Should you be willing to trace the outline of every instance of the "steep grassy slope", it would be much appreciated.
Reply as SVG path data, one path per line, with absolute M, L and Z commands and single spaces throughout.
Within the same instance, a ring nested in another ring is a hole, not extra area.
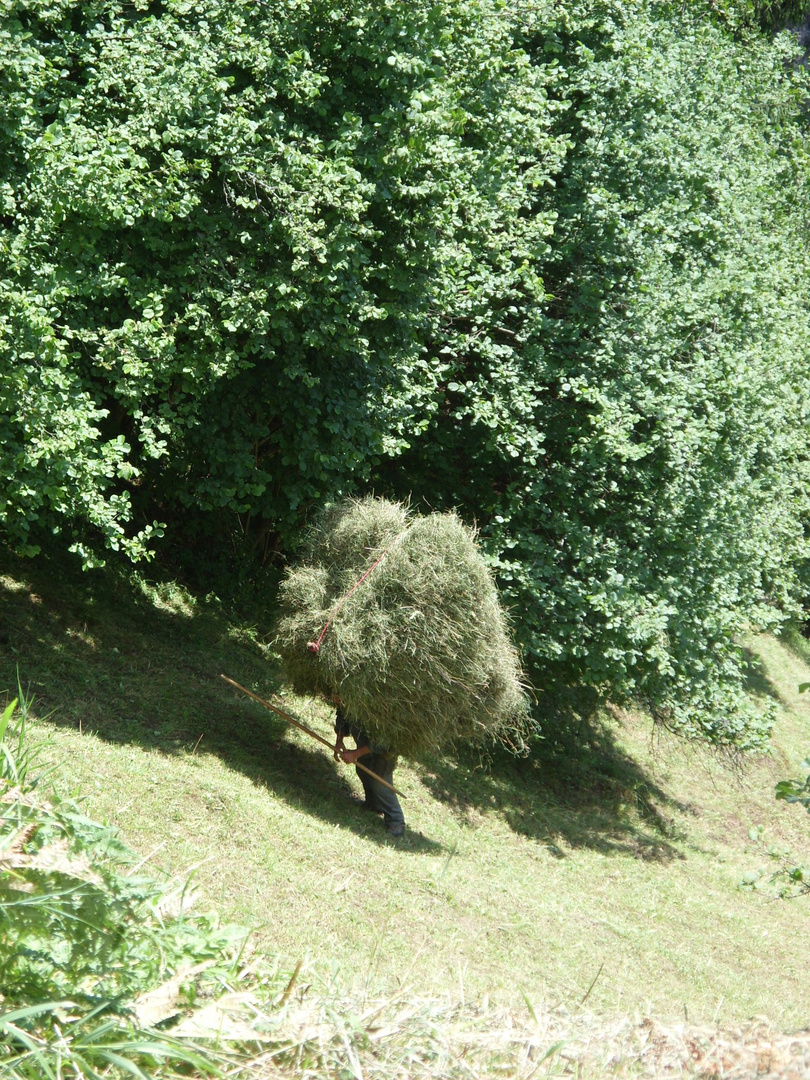
M 574 1014 L 582 1004 L 605 1018 L 639 1012 L 667 1021 L 732 1022 L 763 1014 L 783 1030 L 810 1025 L 810 987 L 804 975 L 808 900 L 773 901 L 771 889 L 741 890 L 742 877 L 768 865 L 767 847 L 774 843 L 810 860 L 807 815 L 772 799 L 775 780 L 794 773 L 810 748 L 810 703 L 797 689 L 810 675 L 798 652 L 769 637 L 748 643 L 762 661 L 752 678 L 752 694 L 778 699 L 781 713 L 771 757 L 731 765 L 659 733 L 641 715 L 597 710 L 587 698 L 542 703 L 546 737 L 530 759 L 451 757 L 397 770 L 410 830 L 402 842 L 388 842 L 379 820 L 351 801 L 360 784 L 324 750 L 221 683 L 222 671 L 265 696 L 281 692 L 265 631 L 212 597 L 196 599 L 178 587 L 113 575 L 77 577 L 55 562 L 21 563 L 4 554 L 0 574 L 0 690 L 13 691 L 17 675 L 33 695 L 36 735 L 49 739 L 61 790 L 80 789 L 90 814 L 118 825 L 128 845 L 180 878 L 193 870 L 204 897 L 226 917 L 255 926 L 260 945 L 290 968 L 301 958 L 354 994 L 393 993 L 405 983 L 421 994 L 470 1001 L 490 1000 L 521 1013 L 558 1008 Z M 329 737 L 331 718 L 324 708 L 286 696 L 287 706 Z M 762 841 L 748 835 L 757 824 L 764 829 Z

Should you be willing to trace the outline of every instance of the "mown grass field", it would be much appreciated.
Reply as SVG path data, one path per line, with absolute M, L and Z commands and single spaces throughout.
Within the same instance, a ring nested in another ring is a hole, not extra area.
M 777 900 L 771 888 L 741 889 L 743 877 L 771 865 L 767 851 L 773 844 L 810 863 L 807 814 L 773 799 L 775 781 L 797 773 L 810 748 L 810 695 L 798 695 L 798 685 L 810 678 L 800 639 L 757 638 L 747 645 L 761 660 L 751 679 L 751 693 L 777 699 L 780 716 L 771 755 L 737 765 L 653 730 L 645 716 L 596 708 L 586 695 L 564 701 L 541 700 L 547 736 L 528 760 L 469 754 L 398 768 L 396 782 L 405 791 L 408 832 L 402 841 L 388 841 L 380 821 L 350 799 L 361 785 L 322 748 L 222 683 L 221 672 L 286 706 L 329 738 L 332 718 L 324 707 L 284 695 L 268 638 L 271 611 L 253 599 L 231 608 L 212 596 L 196 598 L 177 586 L 109 572 L 82 575 L 51 559 L 21 562 L 5 554 L 0 565 L 0 692 L 15 693 L 17 679 L 33 698 L 34 738 L 47 739 L 54 784 L 83 796 L 88 814 L 117 824 L 128 846 L 180 879 L 192 873 L 203 900 L 227 918 L 256 928 L 254 943 L 291 970 L 298 960 L 356 997 L 393 994 L 406 985 L 422 996 L 496 1004 L 524 1017 L 541 1010 L 588 1011 L 604 1018 L 649 1014 L 662 1022 L 737 1023 L 762 1015 L 783 1031 L 810 1026 L 810 985 L 804 972 L 810 899 Z

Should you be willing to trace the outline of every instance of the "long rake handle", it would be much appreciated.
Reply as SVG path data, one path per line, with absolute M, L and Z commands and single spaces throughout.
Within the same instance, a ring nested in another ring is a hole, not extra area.
M 301 730 L 327 747 L 334 753 L 334 748 L 330 742 L 298 720 L 223 674 L 221 678 L 235 688 L 253 699 L 280 716 L 293 726 Z M 360 761 L 356 761 L 354 765 L 402 798 L 406 798 L 406 796 L 383 778 L 365 766 Z

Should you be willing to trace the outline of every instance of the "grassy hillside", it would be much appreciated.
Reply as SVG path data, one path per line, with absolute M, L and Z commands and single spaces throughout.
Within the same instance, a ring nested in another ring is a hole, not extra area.
M 810 862 L 807 815 L 772 799 L 775 781 L 796 772 L 810 748 L 810 701 L 797 688 L 810 677 L 800 646 L 762 637 L 748 644 L 761 661 L 751 680 L 751 694 L 777 699 L 780 715 L 771 755 L 735 765 L 654 731 L 645 716 L 600 710 L 587 698 L 542 702 L 546 738 L 529 760 L 469 755 L 402 767 L 396 772 L 410 829 L 402 841 L 388 841 L 380 822 L 351 799 L 361 789 L 351 770 L 334 762 L 327 751 L 228 688 L 218 677 L 223 672 L 264 696 L 283 694 L 267 637 L 269 612 L 256 622 L 257 598 L 232 611 L 214 597 L 196 598 L 172 583 L 149 582 L 113 573 L 79 576 L 57 561 L 20 562 L 5 554 L 0 565 L 0 690 L 14 691 L 17 677 L 34 697 L 35 734 L 46 739 L 61 790 L 79 790 L 89 814 L 118 825 L 128 846 L 181 879 L 193 870 L 201 893 L 224 917 L 257 927 L 257 943 L 290 969 L 303 957 L 313 978 L 327 979 L 355 997 L 411 991 L 427 997 L 510 1010 L 522 1022 L 544 1015 L 653 1016 L 661 1023 L 736 1024 L 758 1015 L 785 1031 L 810 1025 L 810 985 L 804 975 L 808 900 L 773 900 L 773 889 L 741 889 L 744 876 L 770 866 L 767 849 L 775 844 Z M 286 705 L 328 737 L 332 719 L 323 707 L 285 696 Z

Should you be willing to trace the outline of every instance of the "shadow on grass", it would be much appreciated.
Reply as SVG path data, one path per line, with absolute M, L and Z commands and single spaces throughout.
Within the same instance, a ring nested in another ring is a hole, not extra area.
M 744 685 L 746 692 L 759 698 L 768 697 L 782 705 L 787 704 L 775 685 L 768 677 L 761 657 L 752 649 L 748 647 L 743 647 L 742 651 L 746 667 L 745 671 L 746 675 Z
M 565 858 L 565 848 L 587 847 L 607 853 L 620 853 L 664 863 L 684 857 L 672 843 L 678 837 L 671 811 L 685 812 L 688 808 L 672 799 L 617 742 L 615 725 L 606 714 L 597 693 L 583 689 L 543 700 L 542 736 L 534 741 L 529 758 L 518 759 L 499 749 L 488 760 L 462 753 L 457 762 L 435 761 L 426 768 L 424 780 L 435 796 L 449 803 L 461 818 L 474 823 L 478 817 L 497 808 L 514 831 L 544 844 L 556 857 Z
M 782 629 L 778 640 L 798 659 L 810 667 L 810 621 L 800 624 L 793 622 L 788 624 Z
M 348 829 L 377 844 L 394 844 L 402 850 L 417 853 L 435 853 L 444 849 L 442 844 L 409 827 L 404 838 L 392 840 L 388 837 L 381 817 L 365 809 L 354 794 L 351 780 L 355 770 L 335 763 L 321 751 L 297 744 L 287 738 L 289 727 L 282 721 L 276 722 L 270 713 L 244 698 L 236 704 L 243 716 L 243 724 L 253 731 L 265 730 L 266 735 L 259 745 L 252 743 L 247 754 L 234 752 L 233 738 L 239 739 L 240 723 L 230 718 L 222 726 L 231 733 L 231 741 L 227 748 L 213 747 L 230 766 L 237 768 L 259 786 L 267 787 L 273 794 L 306 813 L 333 825 Z
M 228 610 L 216 597 L 192 598 L 171 582 L 156 580 L 147 586 L 130 572 L 113 568 L 84 575 L 62 555 L 22 562 L 0 549 L 0 690 L 15 691 L 18 670 L 24 690 L 35 697 L 35 712 L 56 724 L 91 731 L 105 740 L 157 749 L 166 754 L 204 749 L 303 811 L 381 844 L 390 843 L 380 819 L 351 801 L 349 777 L 321 751 L 304 749 L 289 737 L 285 722 L 231 689 L 218 676 L 223 672 L 265 698 L 277 692 L 278 673 L 263 643 L 272 615 L 267 597 L 246 597 L 238 610 Z M 562 856 L 564 847 L 586 847 L 664 861 L 677 857 L 669 812 L 676 805 L 621 748 L 596 696 L 583 691 L 544 702 L 543 737 L 535 742 L 530 758 L 520 760 L 498 751 L 485 760 L 471 752 L 432 761 L 421 770 L 429 791 L 467 822 L 496 808 L 514 831 L 538 841 Z M 410 830 L 398 846 L 414 852 L 434 852 L 441 845 Z
M 403 840 L 390 841 L 381 820 L 353 802 L 347 774 L 320 751 L 304 749 L 288 739 L 289 725 L 225 684 L 219 674 L 228 674 L 264 698 L 271 698 L 277 690 L 277 669 L 261 642 L 273 613 L 264 605 L 261 625 L 248 629 L 262 598 L 247 599 L 244 610 L 228 612 L 216 597 L 194 601 L 173 583 L 156 581 L 145 589 L 131 573 L 110 568 L 85 575 L 62 556 L 19 561 L 0 547 L 0 694 L 16 695 L 18 674 L 23 692 L 34 699 L 34 711 L 56 725 L 80 729 L 114 743 L 128 743 L 170 754 L 200 750 L 218 755 L 227 765 L 309 814 L 353 831 L 378 844 L 395 843 L 408 852 L 434 852 L 442 846 L 411 829 Z

